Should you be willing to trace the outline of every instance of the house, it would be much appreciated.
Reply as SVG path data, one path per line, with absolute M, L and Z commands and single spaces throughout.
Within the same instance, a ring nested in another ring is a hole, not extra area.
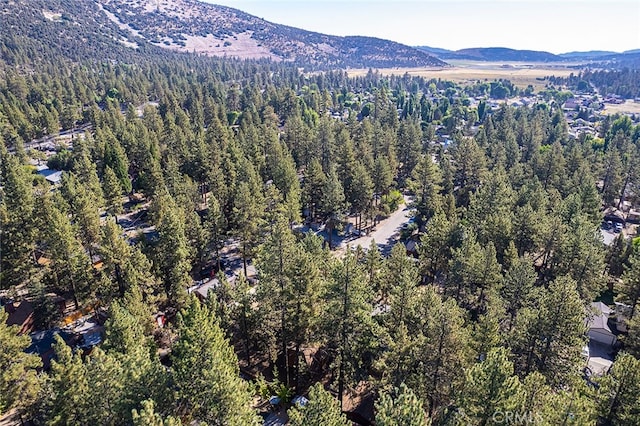
M 47 176 L 45 176 L 45 179 L 52 185 L 57 185 L 61 183 L 63 171 L 56 171 Z
M 25 350 L 26 353 L 33 354 L 37 354 L 41 357 L 43 365 L 43 369 L 48 370 L 50 367 L 51 360 L 55 357 L 55 352 L 52 345 L 54 344 L 56 335 L 60 335 L 65 342 L 69 344 L 74 341 L 74 336 L 57 328 L 33 333 L 29 334 L 33 343 Z
M 615 334 L 611 330 L 608 324 L 609 320 L 609 315 L 614 312 L 614 311 L 605 304 L 601 302 L 593 302 L 591 305 L 592 308 L 587 320 L 588 328 L 588 336 L 590 340 L 607 345 L 612 346 L 615 344 L 617 339 Z
M 61 181 L 63 172 L 61 171 L 49 169 L 48 167 L 44 166 L 37 166 L 37 173 L 45 178 L 50 184 L 55 185 L 59 184 Z
M 562 107 L 564 111 L 570 111 L 575 110 L 578 106 L 578 101 L 574 98 L 570 98 L 566 100 Z
M 32 304 L 28 301 L 23 301 L 19 302 L 10 302 L 4 306 L 5 311 L 9 314 L 6 323 L 9 326 L 15 325 L 18 326 L 18 334 L 28 334 L 33 330 L 34 324 L 34 310 Z
M 104 331 L 104 327 L 99 323 L 94 314 L 82 317 L 78 320 L 63 329 L 67 332 L 76 337 L 77 341 L 76 346 L 81 349 L 89 350 L 101 343 L 102 339 L 102 335 Z
M 187 290 L 188 294 L 194 293 L 198 299 L 204 302 L 207 298 L 210 291 L 213 291 L 220 286 L 220 282 L 217 277 L 212 279 L 206 279 L 198 282 Z M 236 276 L 227 276 L 226 278 L 229 284 L 233 284 L 235 280 Z

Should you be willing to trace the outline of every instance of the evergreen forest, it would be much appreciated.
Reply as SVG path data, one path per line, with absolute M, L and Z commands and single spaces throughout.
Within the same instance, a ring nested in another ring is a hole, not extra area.
M 256 425 L 275 410 L 292 425 L 319 426 L 374 424 L 379 426 L 470 425 L 504 424 L 507 415 L 525 425 L 638 425 L 640 418 L 640 238 L 622 233 L 608 246 L 602 240 L 603 212 L 636 202 L 640 189 L 640 128 L 628 116 L 610 116 L 602 121 L 599 134 L 570 137 L 561 105 L 552 99 L 530 106 L 489 105 L 491 90 L 518 92 L 508 81 L 465 85 L 413 76 L 384 76 L 374 70 L 355 78 L 342 71 L 307 72 L 289 64 L 147 51 L 104 60 L 42 54 L 18 37 L 2 45 L 0 68 L 0 286 L 3 302 L 29 302 L 33 307 L 33 331 L 60 330 L 79 317 L 93 318 L 102 325 L 99 345 L 75 345 L 55 332 L 50 360 L 25 351 L 32 343 L 29 335 L 6 323 L 9 313 L 0 308 L 0 414 L 11 413 L 35 425 Z M 601 375 L 586 374 L 583 353 L 592 301 L 616 302 L 630 307 L 612 367 Z M 406 206 L 412 217 L 395 245 L 341 246 L 347 227 L 363 235 Z M 62 174 L 54 186 L 38 170 L 43 165 Z M 194 290 L 215 281 L 201 298 Z M 369 404 L 369 418 L 357 408 Z M 487 96 L 476 105 L 469 98 Z M 409 254 L 407 240 L 418 247 Z

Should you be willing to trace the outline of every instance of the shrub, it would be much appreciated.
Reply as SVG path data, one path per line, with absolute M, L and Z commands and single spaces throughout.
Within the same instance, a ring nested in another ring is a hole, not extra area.
M 382 196 L 381 201 L 381 205 L 387 207 L 389 213 L 396 211 L 400 205 L 404 200 L 401 192 L 397 190 L 392 190 L 386 195 Z

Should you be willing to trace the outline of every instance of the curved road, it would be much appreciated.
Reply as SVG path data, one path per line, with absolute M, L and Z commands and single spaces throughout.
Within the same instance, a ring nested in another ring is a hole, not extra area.
M 354 247 L 360 246 L 363 248 L 369 248 L 372 240 L 375 240 L 378 246 L 384 254 L 388 253 L 393 245 L 397 242 L 400 235 L 401 226 L 409 221 L 412 216 L 411 210 L 408 206 L 412 201 L 411 197 L 405 196 L 405 202 L 393 213 L 387 218 L 382 221 L 376 226 L 376 230 L 367 235 L 356 239 L 344 241 L 340 244 L 340 249 L 345 249 L 349 246 Z

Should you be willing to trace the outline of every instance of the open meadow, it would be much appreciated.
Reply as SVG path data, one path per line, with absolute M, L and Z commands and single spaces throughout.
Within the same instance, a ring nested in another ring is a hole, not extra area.
M 478 81 L 492 81 L 498 79 L 508 79 L 515 85 L 522 88 L 532 85 L 537 90 L 543 89 L 547 83 L 543 77 L 551 76 L 564 77 L 580 71 L 574 68 L 568 68 L 576 64 L 562 63 L 497 62 L 451 60 L 446 61 L 453 66 L 446 68 L 387 68 L 378 70 L 384 75 L 401 75 L 407 74 L 429 78 L 438 78 L 453 81 L 457 83 L 468 83 Z M 347 71 L 350 76 L 366 75 L 368 69 L 352 69 Z
M 608 114 L 615 114 L 619 113 L 623 114 L 627 113 L 628 114 L 640 114 L 640 102 L 636 102 L 632 100 L 627 100 L 621 104 L 605 104 L 604 112 Z

